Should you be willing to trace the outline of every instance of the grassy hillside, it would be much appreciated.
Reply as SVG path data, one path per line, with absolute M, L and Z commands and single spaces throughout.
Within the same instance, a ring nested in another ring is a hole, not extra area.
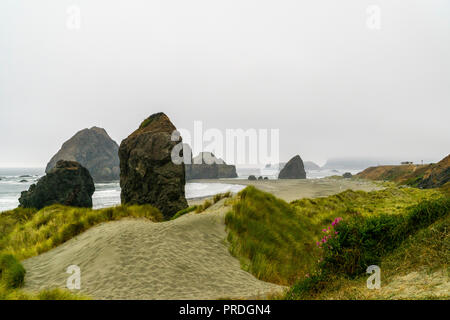
M 240 258 L 243 268 L 263 280 L 285 285 L 291 285 L 315 270 L 317 261 L 322 258 L 321 240 L 329 236 L 336 218 L 341 218 L 345 221 L 355 219 L 365 220 L 371 217 L 399 217 L 406 213 L 411 207 L 426 201 L 437 201 L 443 197 L 442 193 L 437 190 L 421 190 L 413 188 L 389 188 L 384 190 L 369 192 L 347 190 L 339 194 L 322 198 L 297 200 L 289 204 L 269 194 L 252 187 L 248 187 L 239 193 L 232 210 L 226 216 L 226 222 L 231 253 Z
M 439 162 L 435 164 L 419 165 L 397 165 L 370 167 L 357 174 L 357 177 L 373 180 L 379 180 L 392 181 L 399 184 L 404 184 L 416 187 L 425 188 L 436 188 L 441 186 L 450 181 L 450 154 Z

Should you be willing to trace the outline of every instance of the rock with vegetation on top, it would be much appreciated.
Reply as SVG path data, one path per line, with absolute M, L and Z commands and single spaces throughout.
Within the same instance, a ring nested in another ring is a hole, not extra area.
M 61 148 L 51 159 L 46 168 L 46 174 L 52 169 L 59 160 L 77 161 L 83 166 L 88 169 L 95 182 L 105 182 L 119 180 L 119 167 L 118 146 L 116 142 L 112 140 L 104 129 L 96 127 L 81 130 L 63 144 Z
M 278 178 L 281 179 L 306 179 L 306 173 L 304 167 L 303 162 L 300 156 L 298 155 L 297 155 L 290 160 L 288 162 L 283 168 L 280 172 Z
M 170 218 L 177 212 L 188 207 L 185 195 L 185 168 L 183 163 L 177 164 L 173 162 L 171 157 L 172 149 L 182 140 L 172 141 L 171 137 L 176 128 L 164 113 L 157 113 L 144 120 L 138 129 L 121 142 L 119 149 L 121 198 L 122 204 L 151 204 L 160 210 L 166 219 Z
M 69 161 L 61 160 L 57 162 L 55 167 L 51 170 L 35 184 L 31 185 L 28 191 L 22 192 L 19 199 L 20 207 L 40 209 L 53 204 L 60 204 L 68 206 L 81 207 L 92 207 L 92 196 L 95 190 L 94 182 L 88 170 L 75 161 Z
M 248 180 L 252 180 L 253 181 L 258 179 L 253 175 L 250 175 L 248 178 Z

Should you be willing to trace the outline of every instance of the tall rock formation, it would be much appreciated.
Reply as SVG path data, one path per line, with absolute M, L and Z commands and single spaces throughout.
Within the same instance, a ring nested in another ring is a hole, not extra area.
M 88 170 L 76 162 L 60 160 L 56 164 L 50 171 L 35 184 L 31 185 L 28 191 L 23 191 L 19 199 L 20 207 L 40 209 L 53 204 L 60 204 L 68 206 L 83 207 L 92 207 L 92 196 L 95 190 L 94 182 Z
M 296 154 L 296 156 L 289 160 L 288 162 L 279 173 L 278 179 L 306 179 L 306 173 L 304 167 L 303 162 L 300 156 Z
M 88 170 L 95 182 L 105 182 L 119 179 L 119 167 L 118 146 L 116 142 L 112 140 L 104 129 L 96 127 L 88 129 L 84 129 L 78 132 L 71 138 L 64 143 L 61 148 L 51 159 L 46 168 L 46 174 L 56 165 L 57 161 L 62 160 L 74 161 L 78 162 Z
M 138 129 L 121 142 L 119 149 L 121 198 L 123 204 L 150 204 L 158 208 L 167 219 L 188 206 L 185 196 L 185 169 L 183 164 L 175 164 L 171 158 L 172 148 L 182 141 L 171 141 L 171 135 L 176 129 L 165 113 L 157 113 L 144 120 Z

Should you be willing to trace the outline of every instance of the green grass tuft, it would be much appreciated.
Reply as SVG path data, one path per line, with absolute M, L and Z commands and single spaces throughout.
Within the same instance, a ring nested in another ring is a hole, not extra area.
M 26 273 L 24 268 L 21 264 L 13 255 L 9 254 L 0 254 L 0 285 L 8 289 L 13 289 L 18 288 L 22 286 L 24 282 L 25 274 Z
M 195 205 L 181 210 L 176 213 L 170 220 L 174 220 L 180 217 L 197 209 L 197 206 Z

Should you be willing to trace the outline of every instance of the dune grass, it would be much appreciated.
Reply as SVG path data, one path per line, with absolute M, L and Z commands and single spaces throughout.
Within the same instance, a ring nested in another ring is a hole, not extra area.
M 190 207 L 181 210 L 176 213 L 170 220 L 174 220 L 186 214 L 196 210 L 198 206 L 194 205 L 192 206 L 188 206 Z
M 285 285 L 292 285 L 316 270 L 318 261 L 322 258 L 322 252 L 315 244 L 323 236 L 322 230 L 333 222 L 335 218 L 340 217 L 346 220 L 352 220 L 375 221 L 369 219 L 385 219 L 384 223 L 397 221 L 411 207 L 425 201 L 432 201 L 442 198 L 442 193 L 438 190 L 422 190 L 410 188 L 389 188 L 382 190 L 369 192 L 348 190 L 332 196 L 322 198 L 297 200 L 289 204 L 269 194 L 250 186 L 239 193 L 238 198 L 232 209 L 226 216 L 226 222 L 230 247 L 230 252 L 241 260 L 242 267 L 253 274 L 259 279 Z
M 308 218 L 299 214 L 294 208 L 284 201 L 270 194 L 249 186 L 238 194 L 239 200 L 233 206 L 233 210 L 227 213 L 225 219 L 228 232 L 228 240 L 230 244 L 230 252 L 240 258 L 242 267 L 262 280 L 286 285 L 293 282 L 303 275 L 313 258 L 311 254 L 313 248 L 311 224 Z
M 214 195 L 212 199 L 207 199 L 201 204 L 197 206 L 196 207 L 195 209 L 196 213 L 200 213 L 204 211 L 221 200 L 226 198 L 230 198 L 232 195 L 232 193 L 231 192 L 227 192 L 225 193 L 221 193 Z
M 90 300 L 90 298 L 86 296 L 77 293 L 73 293 L 67 290 L 59 289 L 43 290 L 37 293 L 31 293 L 23 291 L 18 289 L 14 290 L 8 290 L 4 288 L 0 287 L 0 300 Z

